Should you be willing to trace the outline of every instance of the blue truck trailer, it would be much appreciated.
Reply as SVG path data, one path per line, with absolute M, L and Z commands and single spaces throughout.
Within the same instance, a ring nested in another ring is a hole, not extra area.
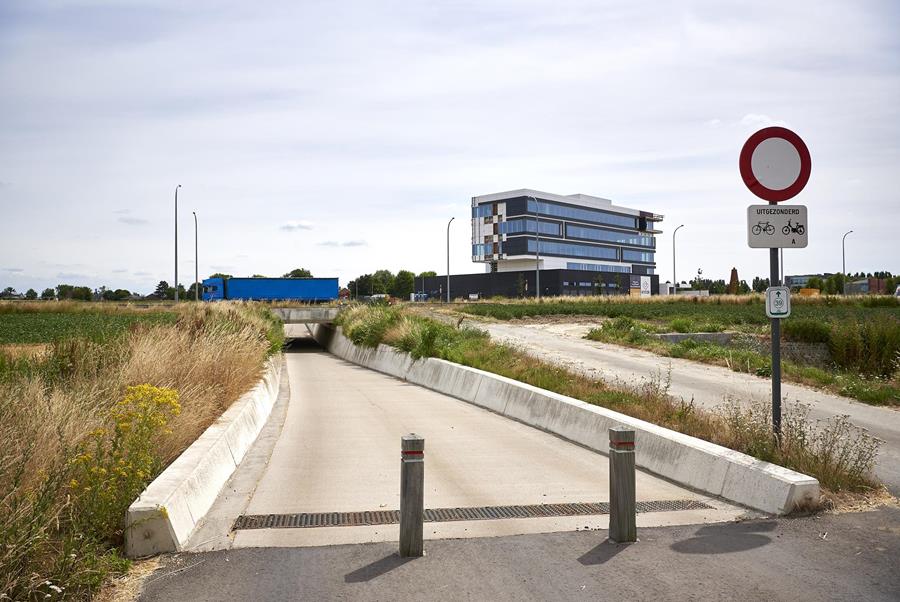
M 284 301 L 326 302 L 338 299 L 339 287 L 337 278 L 210 278 L 203 280 L 202 297 L 204 301 L 229 300 Z

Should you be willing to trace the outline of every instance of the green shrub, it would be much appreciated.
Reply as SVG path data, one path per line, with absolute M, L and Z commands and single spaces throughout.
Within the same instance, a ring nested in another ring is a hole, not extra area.
M 882 376 L 888 378 L 894 374 L 898 366 L 898 354 L 900 354 L 900 320 L 888 317 L 881 317 L 862 322 L 848 321 L 837 323 L 832 327 L 829 343 L 829 351 L 834 362 L 840 368 L 866 375 Z
M 790 319 L 782 321 L 782 331 L 787 340 L 807 343 L 829 343 L 831 329 L 828 324 L 820 320 L 805 318 L 798 319 Z
M 671 331 L 679 333 L 687 333 L 694 332 L 693 328 L 694 328 L 693 322 L 687 318 L 674 318 L 670 323 Z

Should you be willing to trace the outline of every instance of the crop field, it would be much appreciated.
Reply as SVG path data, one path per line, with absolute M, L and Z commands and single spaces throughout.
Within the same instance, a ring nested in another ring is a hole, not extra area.
M 97 341 L 109 338 L 128 329 L 135 323 L 158 324 L 170 324 L 176 321 L 177 313 L 160 311 L 124 313 L 78 311 L 80 312 L 0 312 L 0 345 L 15 344 L 36 344 L 71 338 L 86 338 Z
M 457 309 L 467 314 L 505 320 L 545 316 L 576 315 L 614 318 L 623 317 L 644 321 L 660 327 L 659 332 L 684 331 L 684 327 L 697 327 L 695 331 L 737 330 L 751 332 L 767 331 L 769 322 L 765 314 L 763 297 L 758 295 L 722 296 L 704 298 L 687 298 L 655 297 L 644 299 L 617 297 L 552 298 L 537 302 L 532 300 L 503 302 L 488 302 L 463 305 Z M 892 297 L 850 298 L 821 297 L 808 299 L 792 298 L 792 317 L 787 319 L 803 318 L 836 322 L 848 320 L 865 320 L 887 316 L 900 317 L 900 303 Z M 680 320 L 682 327 L 671 327 L 674 320 Z

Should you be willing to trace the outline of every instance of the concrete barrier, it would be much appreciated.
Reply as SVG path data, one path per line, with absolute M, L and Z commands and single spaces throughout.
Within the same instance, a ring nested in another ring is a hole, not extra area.
M 253 443 L 266 421 L 277 398 L 284 359 L 280 355 L 268 360 L 263 378 L 256 386 L 228 408 L 225 413 L 153 481 L 130 506 L 126 515 L 126 554 L 133 559 L 162 553 L 180 551 L 194 529 L 210 508 L 224 485 Z
M 635 430 L 638 467 L 691 488 L 770 514 L 782 515 L 817 502 L 819 497 L 819 484 L 816 479 L 744 454 L 619 413 L 494 374 L 433 358 L 412 361 L 409 355 L 383 345 L 373 349 L 357 347 L 337 329 L 326 325 L 318 325 L 313 329 L 314 337 L 326 350 L 343 359 L 474 404 L 580 444 L 605 455 L 608 449 L 607 433 L 612 426 L 626 426 Z

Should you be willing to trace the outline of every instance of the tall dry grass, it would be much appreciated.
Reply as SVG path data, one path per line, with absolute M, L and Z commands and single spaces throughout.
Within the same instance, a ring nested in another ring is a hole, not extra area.
M 168 426 L 172 434 L 159 433 L 153 444 L 162 466 L 170 462 L 243 393 L 259 380 L 269 351 L 279 346 L 278 323 L 268 316 L 268 312 L 250 304 L 186 304 L 178 309 L 180 316 L 176 324 L 147 326 L 138 324 L 116 338 L 99 343 L 85 339 L 53 342 L 45 355 L 32 362 L 17 362 L 9 372 L 0 375 L 0 506 L 0 591 L 15 600 L 59 594 L 46 583 L 67 589 L 71 597 L 87 597 L 111 566 L 105 551 L 121 541 L 122 531 L 104 534 L 105 541 L 80 542 L 81 549 L 93 552 L 67 551 L 79 538 L 67 513 L 73 501 L 67 478 L 75 452 L 99 429 L 112 430 L 111 413 L 128 386 L 146 384 L 174 389 L 179 394 L 182 411 Z

